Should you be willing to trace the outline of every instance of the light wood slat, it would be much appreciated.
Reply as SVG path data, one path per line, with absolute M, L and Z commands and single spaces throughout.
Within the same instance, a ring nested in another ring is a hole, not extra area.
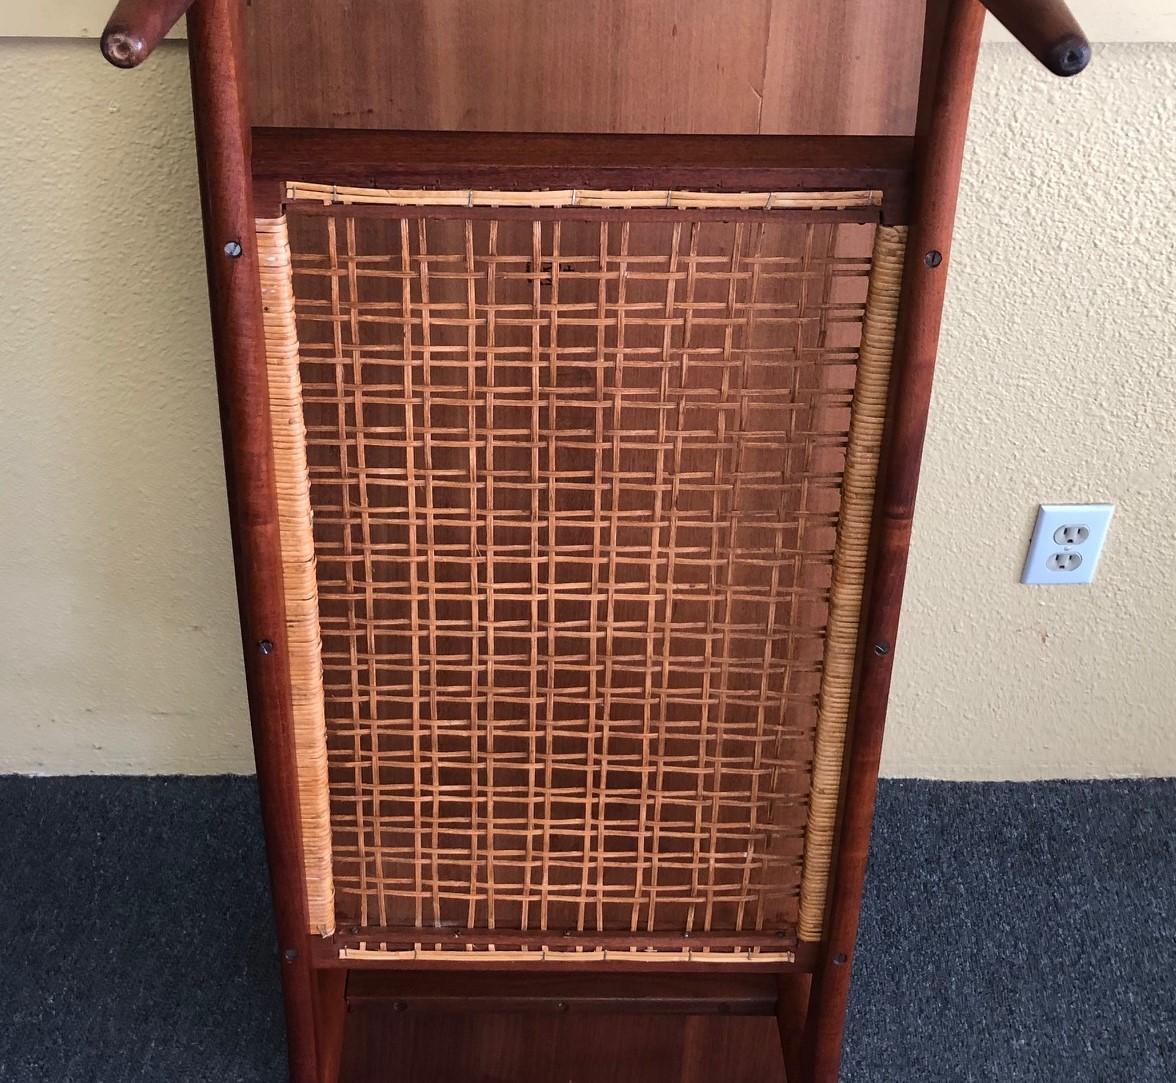
M 286 185 L 286 199 L 320 201 L 325 205 L 455 206 L 476 207 L 566 207 L 772 210 L 777 209 L 837 209 L 882 206 L 883 192 L 876 190 L 821 192 L 701 192 L 670 190 L 619 191 L 591 190 L 499 191 L 365 188 L 304 182 L 291 182 Z

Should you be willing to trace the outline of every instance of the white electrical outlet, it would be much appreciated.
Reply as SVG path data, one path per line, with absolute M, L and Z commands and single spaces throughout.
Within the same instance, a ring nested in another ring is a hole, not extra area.
M 1114 510 L 1114 504 L 1091 504 L 1087 505 L 1040 505 L 1021 581 L 1026 584 L 1087 584 L 1092 582 Z

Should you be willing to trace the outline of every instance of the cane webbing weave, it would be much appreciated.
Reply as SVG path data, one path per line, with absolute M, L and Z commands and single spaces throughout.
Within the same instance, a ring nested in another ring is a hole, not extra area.
M 646 935 L 652 952 L 661 933 L 690 933 L 693 946 L 657 949 L 665 958 L 705 957 L 707 934 L 726 937 L 713 954 L 735 953 L 730 934 L 747 933 L 746 959 L 789 952 L 798 924 L 806 848 L 828 847 L 809 807 L 837 535 L 854 389 L 873 402 L 879 385 L 858 359 L 873 236 L 895 233 L 867 225 L 775 219 L 769 210 L 750 221 L 644 220 L 640 208 L 608 221 L 500 219 L 481 207 L 464 217 L 301 215 L 292 207 L 293 270 L 322 639 L 336 920 L 342 925 L 385 928 L 501 930 L 513 953 L 560 954 L 552 931 Z M 876 463 L 878 432 L 854 419 L 854 439 L 873 442 L 851 460 Z M 862 469 L 844 500 L 873 491 Z M 445 951 L 425 934 L 409 952 Z M 462 950 L 495 950 L 492 937 Z

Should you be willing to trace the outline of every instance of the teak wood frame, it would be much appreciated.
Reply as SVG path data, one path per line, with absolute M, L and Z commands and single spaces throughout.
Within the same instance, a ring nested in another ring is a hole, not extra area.
M 916 490 L 936 352 L 968 111 L 985 6 L 977 0 L 929 0 L 917 129 L 914 139 L 822 137 L 659 137 L 368 133 L 250 129 L 237 0 L 122 0 L 102 42 L 105 55 L 119 67 L 139 64 L 187 9 L 210 300 L 248 692 L 283 975 L 292 1082 L 333 1083 L 339 1075 L 349 970 L 355 970 L 350 999 L 500 1011 L 639 1011 L 777 1015 L 791 1083 L 833 1083 L 837 1075 Z M 344 968 L 307 929 L 277 512 L 254 218 L 277 213 L 284 199 L 281 182 L 293 177 L 369 185 L 494 184 L 517 185 L 699 185 L 716 190 L 870 188 L 884 192 L 879 221 L 910 225 L 887 427 L 879 479 L 824 939 L 777 974 L 729 976 L 690 973 L 568 974 L 522 978 L 493 972 L 394 976 L 381 969 Z M 1040 60 L 1058 74 L 1075 74 L 1088 62 L 1090 48 L 1063 4 L 1052 0 L 986 0 L 989 7 Z

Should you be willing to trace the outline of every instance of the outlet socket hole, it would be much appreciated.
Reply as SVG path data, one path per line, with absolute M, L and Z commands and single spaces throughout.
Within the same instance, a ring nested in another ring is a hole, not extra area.
M 1053 571 L 1072 572 L 1077 570 L 1083 562 L 1080 554 L 1073 552 L 1059 552 L 1051 555 L 1047 561 L 1048 568 Z
M 1087 541 L 1090 535 L 1090 530 L 1086 525 L 1078 524 L 1064 524 L 1056 530 L 1053 536 L 1054 541 L 1060 545 L 1079 545 Z

